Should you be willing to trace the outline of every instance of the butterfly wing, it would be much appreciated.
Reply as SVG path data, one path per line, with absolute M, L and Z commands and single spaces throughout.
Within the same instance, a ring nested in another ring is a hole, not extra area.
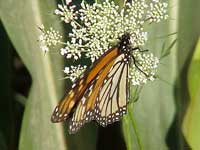
M 102 86 L 97 99 L 95 110 L 95 119 L 100 125 L 105 126 L 119 120 L 120 119 L 122 115 L 126 113 L 128 100 L 129 94 L 129 88 L 128 83 L 129 85 L 128 76 L 129 64 L 125 61 L 124 60 L 125 55 L 123 54 L 117 59 L 115 64 L 108 74 Z
M 108 63 L 112 62 L 119 54 L 119 49 L 116 47 L 109 50 L 97 60 L 91 68 L 81 77 L 77 80 L 75 82 L 72 86 L 71 89 L 66 92 L 66 94 L 61 102 L 56 107 L 52 115 L 51 120 L 53 122 L 60 122 L 66 120 L 74 107 L 77 105 L 78 101 L 80 101 L 84 96 L 84 95 L 88 89 L 89 86 L 93 84 L 96 79 L 98 74 L 106 67 Z M 93 99 L 89 101 L 88 107 L 92 104 L 93 100 Z M 80 107 L 79 105 L 78 108 Z
M 70 133 L 74 133 L 78 131 L 84 124 L 92 120 L 97 120 L 102 126 L 106 126 L 106 125 L 114 122 L 119 120 L 120 116 L 126 112 L 127 99 L 128 95 L 128 65 L 129 64 L 124 61 L 125 54 L 120 54 L 119 56 L 108 63 L 98 74 L 95 80 L 93 80 L 86 90 L 82 98 L 79 102 L 76 110 L 74 114 L 70 123 L 69 131 Z

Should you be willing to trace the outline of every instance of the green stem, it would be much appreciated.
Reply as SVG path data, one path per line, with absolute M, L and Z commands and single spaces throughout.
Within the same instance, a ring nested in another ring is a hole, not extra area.
M 83 26 L 80 24 L 78 24 L 80 23 L 75 20 L 72 21 L 77 25 L 77 26 L 81 28 Z
M 60 44 L 67 45 L 67 43 L 65 42 L 59 41 L 58 43 Z
M 65 6 L 65 4 L 64 0 L 61 0 L 63 6 L 64 4 Z
M 137 141 L 139 148 L 139 150 L 142 150 L 143 149 L 142 146 L 141 140 L 137 129 L 137 125 L 135 120 L 133 111 L 132 104 L 129 104 L 128 108 L 128 112 L 131 122 L 132 125 L 136 136 Z

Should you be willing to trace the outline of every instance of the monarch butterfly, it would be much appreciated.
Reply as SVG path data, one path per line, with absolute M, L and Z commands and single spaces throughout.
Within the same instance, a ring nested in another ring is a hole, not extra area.
M 71 114 L 73 115 L 69 126 L 69 133 L 73 134 L 77 132 L 84 124 L 92 120 L 96 120 L 100 125 L 104 127 L 114 122 L 118 121 L 126 113 L 127 109 L 127 105 L 129 97 L 129 82 L 128 78 L 129 66 L 132 61 L 138 69 L 146 75 L 148 75 L 137 66 L 134 56 L 132 55 L 132 51 L 136 50 L 140 50 L 139 47 L 132 48 L 130 44 L 130 34 L 125 34 L 120 38 L 120 42 L 115 46 L 104 53 L 100 58 L 95 61 L 93 66 L 84 73 L 80 78 L 75 81 L 71 88 L 66 93 L 63 99 L 55 109 L 50 120 L 55 123 L 63 121 L 69 118 Z M 76 112 L 72 112 L 73 109 Z

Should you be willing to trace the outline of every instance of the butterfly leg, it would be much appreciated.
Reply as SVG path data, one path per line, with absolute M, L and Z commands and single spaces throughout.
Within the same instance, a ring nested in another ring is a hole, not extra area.
M 133 62 L 136 68 L 140 71 L 147 77 L 149 76 L 141 69 L 139 67 L 136 62 L 136 60 L 134 56 L 132 55 L 131 54 L 133 61 Z
M 139 48 L 137 49 L 141 52 L 148 52 L 150 50 L 146 49 Z
M 148 52 L 150 50 L 146 49 L 142 49 L 138 47 L 133 48 L 131 49 L 132 51 L 137 50 L 139 50 L 141 52 Z
M 140 52 L 148 52 L 150 50 L 146 49 L 139 49 Z
M 133 51 L 136 50 L 140 50 L 140 48 L 139 47 L 135 47 L 130 49 Z

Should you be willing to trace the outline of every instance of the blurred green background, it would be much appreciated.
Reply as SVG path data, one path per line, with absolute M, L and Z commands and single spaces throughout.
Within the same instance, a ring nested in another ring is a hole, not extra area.
M 53 26 L 61 32 L 66 33 L 67 27 L 60 23 L 57 17 L 53 15 L 53 11 L 56 7 L 58 1 L 40 0 L 0 0 L 0 47 L 1 51 L 0 58 L 0 150 L 96 150 L 122 150 L 126 149 L 131 150 L 190 150 L 200 150 L 200 42 L 199 38 L 200 28 L 200 0 L 169 0 L 169 20 L 147 28 L 150 33 L 150 39 L 146 47 L 159 56 L 164 42 L 168 46 L 176 39 L 178 40 L 171 50 L 170 55 L 161 61 L 159 73 L 160 80 L 145 85 L 140 94 L 138 101 L 129 107 L 128 115 L 124 116 L 121 122 L 103 128 L 92 122 L 86 125 L 76 135 L 69 135 L 66 130 L 67 123 L 59 124 L 51 124 L 50 119 L 52 111 L 63 94 L 67 85 L 70 85 L 66 80 L 58 80 L 63 77 L 62 70 L 64 66 L 65 60 L 55 51 L 44 56 L 37 41 L 40 32 L 37 27 L 43 24 L 47 27 Z M 166 36 L 162 39 L 161 36 L 177 32 L 175 36 Z M 116 3 L 123 4 L 122 0 L 115 0 Z

